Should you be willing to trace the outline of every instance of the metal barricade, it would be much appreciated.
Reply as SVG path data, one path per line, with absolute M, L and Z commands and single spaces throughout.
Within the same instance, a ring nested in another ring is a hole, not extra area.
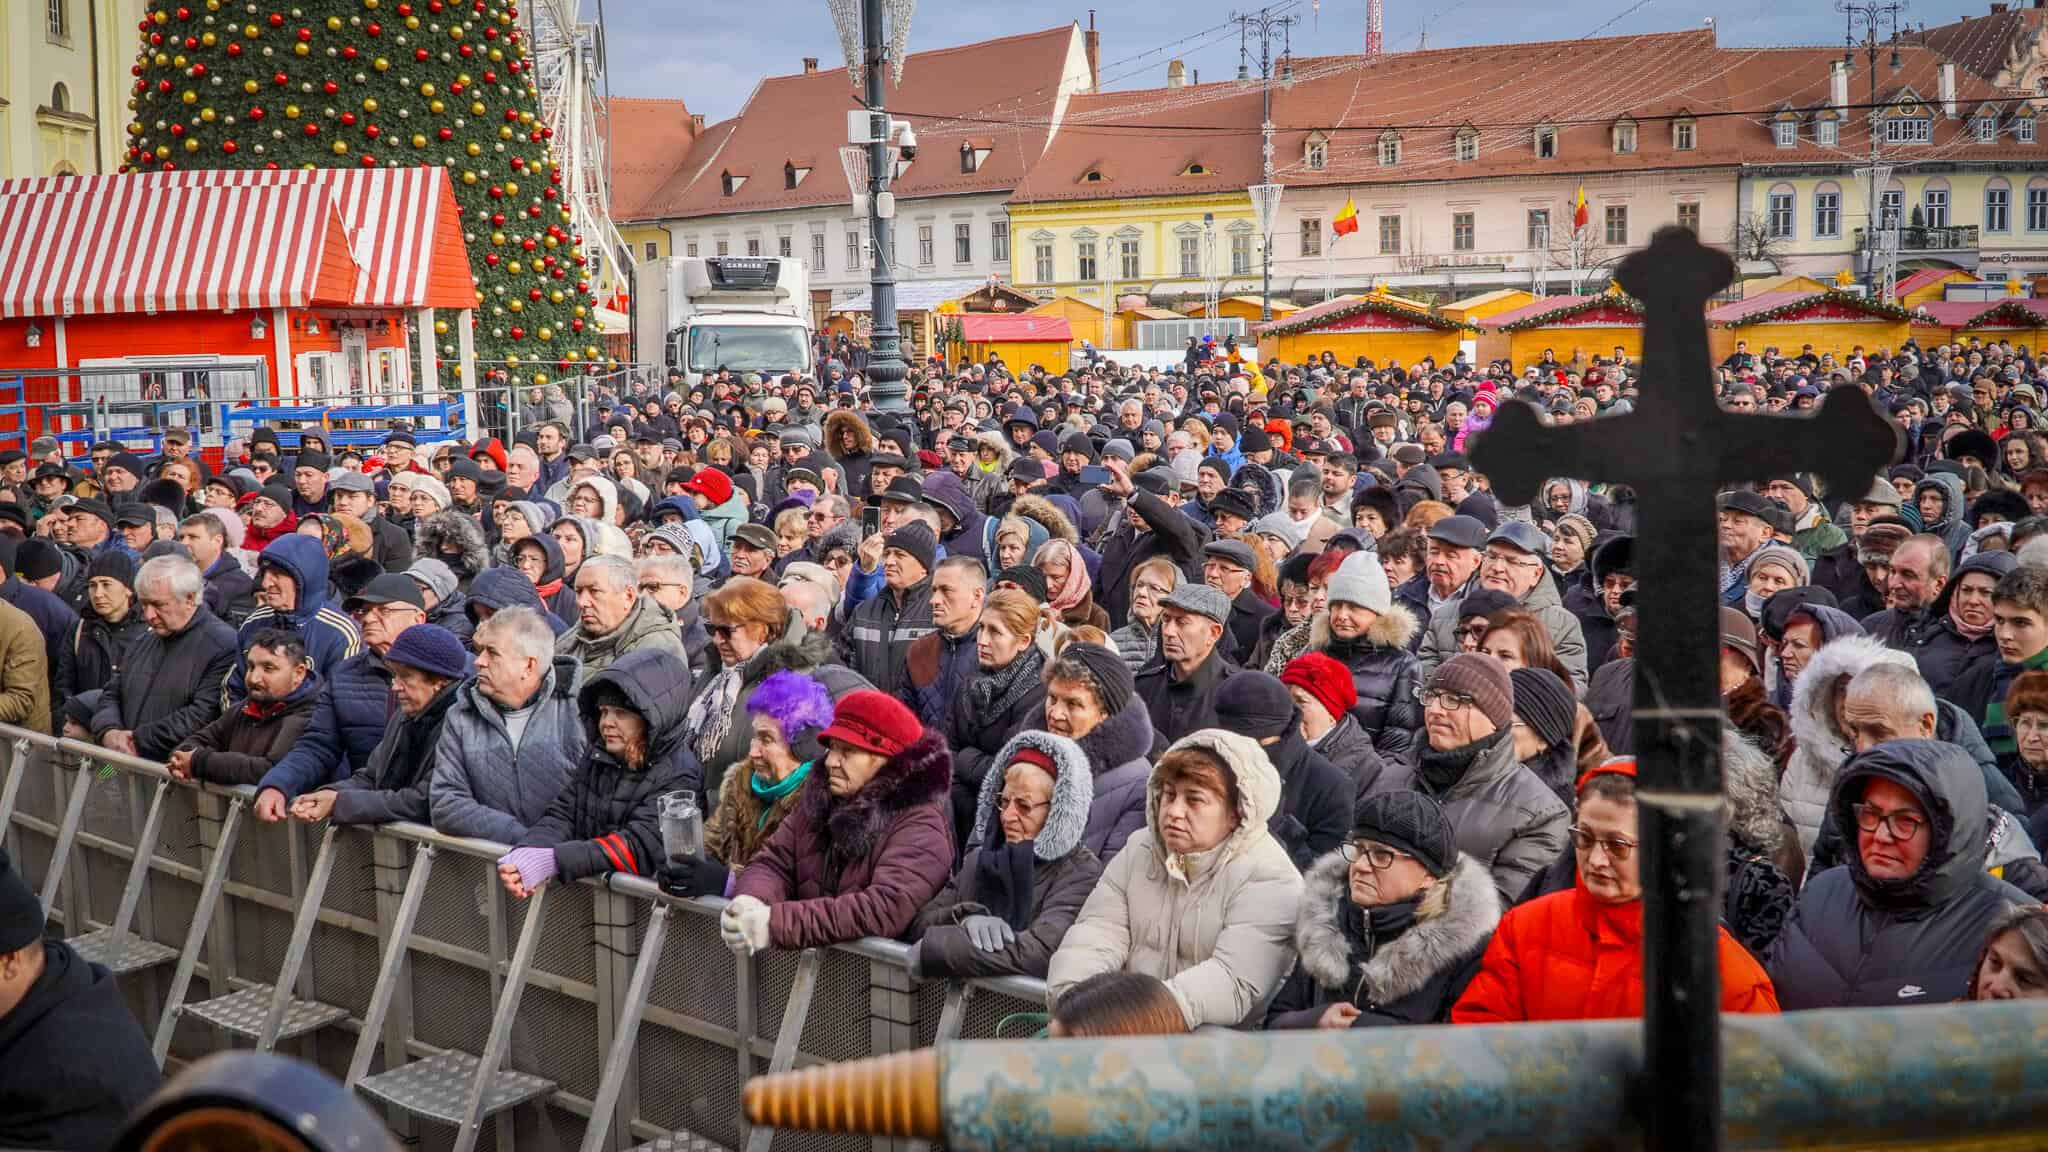
M 0 725 L 0 836 L 65 938 L 118 973 L 132 1011 L 153 1031 L 159 1060 L 183 1062 L 238 1042 L 280 1049 L 324 1068 L 384 1107 L 395 1131 L 432 1149 L 535 1149 L 789 1152 L 897 1148 L 894 1141 L 745 1129 L 739 1091 L 749 1075 L 992 1035 L 1005 1015 L 1044 1008 L 1044 984 L 1018 978 L 919 985 L 910 978 L 905 944 L 872 939 L 828 949 L 735 956 L 717 933 L 718 900 L 673 900 L 645 878 L 619 874 L 577 884 L 550 884 L 523 904 L 506 894 L 494 867 L 505 845 L 444 836 L 418 824 L 369 828 L 258 822 L 250 811 L 254 791 L 178 782 L 163 766 L 78 742 Z

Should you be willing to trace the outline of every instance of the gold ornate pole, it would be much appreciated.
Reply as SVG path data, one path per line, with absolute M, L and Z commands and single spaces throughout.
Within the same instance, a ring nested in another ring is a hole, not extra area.
M 937 1049 L 930 1048 L 878 1058 L 818 1066 L 749 1080 L 743 1092 L 743 1112 L 750 1125 L 838 1133 L 857 1133 L 898 1138 L 936 1141 L 942 1138 L 940 1099 L 940 1057 Z

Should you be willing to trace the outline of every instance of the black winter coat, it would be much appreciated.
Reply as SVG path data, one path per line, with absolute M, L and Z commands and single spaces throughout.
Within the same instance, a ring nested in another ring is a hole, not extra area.
M 855 609 L 839 639 L 839 662 L 854 670 L 881 692 L 906 699 L 910 686 L 906 663 L 911 643 L 933 631 L 931 612 L 931 582 L 928 578 L 900 593 L 886 587 Z
M 207 607 L 232 627 L 239 628 L 241 624 L 255 608 L 253 577 L 243 569 L 234 556 L 223 553 L 205 574 L 204 598 Z
M 45 941 L 45 967 L 19 1004 L 0 1017 L 0 1147 L 95 1152 L 108 1147 L 127 1118 L 162 1082 L 148 1040 L 128 1008 L 116 979 L 103 967 L 83 960 L 67 943 Z
M 1327 616 L 1319 616 L 1314 623 L 1309 647 L 1329 655 L 1350 669 L 1357 701 L 1351 712 L 1385 763 L 1410 760 L 1422 726 L 1420 662 L 1411 649 L 1413 636 L 1421 630 L 1416 618 L 1397 602 L 1378 618 L 1361 637 L 1346 642 L 1330 634 Z
M 343 662 L 327 679 L 305 737 L 281 759 L 258 787 L 278 789 L 289 799 L 346 778 L 367 764 L 398 709 L 392 687 L 392 671 L 375 652 L 367 650 Z
M 1226 655 L 1244 667 L 1257 668 L 1264 662 L 1253 658 L 1260 652 L 1262 637 L 1269 621 L 1281 616 L 1279 609 L 1261 599 L 1251 587 L 1247 586 L 1232 601 L 1224 641 L 1231 646 Z
M 1944 612 L 1915 631 L 1908 644 L 1893 646 L 1902 647 L 1912 655 L 1921 674 L 1935 695 L 1946 698 L 1957 683 L 1974 667 L 1981 664 L 1995 665 L 1998 660 L 1996 641 L 1990 632 L 1973 641 L 1958 631 L 1948 614 Z
M 236 632 L 201 603 L 184 629 L 171 637 L 160 637 L 146 629 L 131 643 L 124 666 L 107 686 L 91 723 L 96 738 L 113 729 L 132 730 L 139 756 L 153 760 L 164 760 L 180 742 L 221 715 L 221 686 L 237 659 Z
M 424 824 L 431 822 L 430 785 L 436 748 L 449 711 L 464 681 L 449 681 L 417 716 L 408 717 L 394 705 L 382 736 L 362 768 L 330 786 L 336 795 L 330 819 L 342 825 L 370 825 L 403 821 Z
M 1194 731 L 1218 726 L 1215 698 L 1222 681 L 1240 669 L 1223 657 L 1221 640 L 1204 663 L 1185 681 L 1176 679 L 1171 666 L 1162 660 L 1141 671 L 1135 678 L 1136 695 L 1144 702 L 1154 727 L 1166 742 L 1170 743 Z
M 1124 627 L 1129 621 L 1131 575 L 1142 561 L 1162 555 L 1177 565 L 1189 581 L 1199 579 L 1203 545 L 1208 537 L 1207 531 L 1156 495 L 1139 490 L 1129 499 L 1129 505 L 1151 530 L 1137 534 L 1126 525 L 1118 527 L 1102 545 L 1102 553 L 1094 584 L 1096 602 L 1109 615 L 1113 629 Z
M 87 614 L 77 618 L 70 632 L 63 637 L 58 645 L 53 684 L 53 731 L 61 732 L 65 703 L 85 692 L 105 689 L 118 675 L 130 644 L 147 629 L 138 611 L 133 610 L 119 623 L 110 624 L 88 610 Z
M 1349 834 L 1356 789 L 1352 776 L 1331 762 L 1302 738 L 1298 711 L 1279 742 L 1264 749 L 1283 783 L 1280 803 L 1269 820 L 1269 829 L 1300 870 L 1306 870 L 1319 858 L 1341 846 Z
M 1859 620 L 1884 608 L 1882 598 L 1871 584 L 1859 559 L 1857 543 L 1853 540 L 1842 546 L 1822 553 L 1813 561 L 1810 582 L 1827 590 L 1835 596 L 1842 611 Z
M 1363 797 L 1370 791 L 1385 768 L 1385 763 L 1354 716 L 1347 712 L 1314 746 L 1317 751 L 1352 779 L 1355 797 Z

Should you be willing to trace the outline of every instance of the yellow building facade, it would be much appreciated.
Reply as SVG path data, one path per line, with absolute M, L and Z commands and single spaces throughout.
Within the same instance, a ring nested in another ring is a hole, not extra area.
M 1906 163 L 1904 157 L 1878 197 L 1885 211 L 1899 213 L 1900 224 L 1899 276 L 1919 267 L 1952 267 L 1994 280 L 2048 273 L 2048 144 L 2035 164 Z M 1774 232 L 1769 242 L 1780 270 L 1830 281 L 1843 268 L 1861 269 L 1860 234 L 1870 219 L 1870 187 L 1846 164 L 1838 170 L 1816 174 L 1811 169 L 1747 172 L 1739 182 L 1740 216 Z
M 1062 295 L 1114 310 L 1118 296 L 1133 294 L 1146 296 L 1203 295 L 1216 287 L 1220 296 L 1259 292 L 1261 256 L 1249 198 L 1240 190 L 1200 195 L 1010 202 L 1010 279 L 1015 286 L 1045 300 Z
M 142 46 L 138 26 L 144 11 L 144 0 L 7 0 L 0 4 L 0 178 L 113 172 L 124 155 L 132 67 Z

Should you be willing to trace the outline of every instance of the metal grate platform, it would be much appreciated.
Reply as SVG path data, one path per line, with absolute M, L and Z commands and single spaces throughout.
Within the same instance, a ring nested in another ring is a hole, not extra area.
M 675 1132 L 629 1150 L 629 1152 L 727 1152 L 721 1146 L 706 1138 L 689 1132 Z
M 184 1015 L 249 1039 L 259 1039 L 271 1003 L 273 988 L 268 985 L 261 985 L 198 1003 L 185 1005 L 182 1009 Z M 293 999 L 288 1002 L 277 1040 L 284 1040 L 306 1034 L 346 1018 L 348 1014 L 343 1008 L 311 1001 Z
M 357 1086 L 364 1094 L 417 1116 L 457 1126 L 464 1122 L 465 1104 L 478 1069 L 479 1058 L 466 1052 L 450 1050 L 362 1080 Z M 486 1117 L 551 1094 L 556 1089 L 553 1080 L 514 1071 L 495 1072 L 484 1094 L 482 1115 Z
M 102 929 L 66 941 L 82 958 L 105 967 L 114 975 L 121 975 L 172 962 L 179 956 L 176 949 L 130 933 L 122 933 L 117 941 L 113 929 Z

